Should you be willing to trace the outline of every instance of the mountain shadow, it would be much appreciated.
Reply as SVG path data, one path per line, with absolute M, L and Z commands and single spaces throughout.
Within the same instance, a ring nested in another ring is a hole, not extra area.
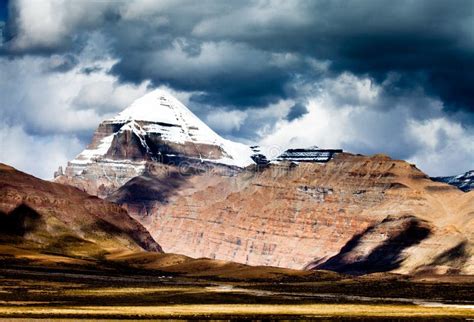
M 434 266 L 439 265 L 448 265 L 455 268 L 451 270 L 456 270 L 462 268 L 464 264 L 468 261 L 469 257 L 468 245 L 467 241 L 462 241 L 455 246 L 442 253 L 436 257 L 430 265 Z M 455 272 L 458 273 L 460 272 Z
M 41 215 L 29 206 L 25 204 L 20 204 L 20 205 L 8 213 L 2 212 L 0 210 L 0 239 L 11 237 L 23 237 L 29 232 L 36 230 L 41 223 Z
M 166 203 L 171 196 L 189 179 L 184 175 L 178 172 L 171 172 L 162 176 L 155 176 L 151 174 L 145 174 L 134 178 L 129 181 L 110 196 L 107 199 L 119 204 L 142 204 L 147 208 L 156 202 Z
M 369 273 L 390 271 L 399 268 L 404 259 L 403 251 L 411 246 L 416 245 L 429 236 L 431 232 L 427 223 L 413 216 L 409 216 L 395 219 L 391 218 L 386 218 L 382 222 L 368 228 L 360 234 L 356 235 L 350 240 L 346 244 L 337 255 L 333 256 L 323 263 L 318 265 L 311 265 L 312 267 L 346 273 L 356 275 L 360 275 Z M 369 247 L 377 235 L 385 233 L 389 236 L 368 253 L 363 251 L 364 247 Z

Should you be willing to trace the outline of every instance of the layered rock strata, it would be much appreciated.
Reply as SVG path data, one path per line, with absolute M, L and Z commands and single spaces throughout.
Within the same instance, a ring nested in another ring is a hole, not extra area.
M 108 198 L 121 204 L 150 231 L 166 252 L 179 253 L 194 257 L 207 257 L 233 261 L 253 265 L 270 265 L 291 268 L 324 268 L 356 273 L 371 271 L 395 271 L 404 273 L 420 271 L 473 273 L 472 234 L 474 207 L 473 194 L 465 194 L 451 186 L 433 181 L 411 164 L 379 155 L 371 157 L 338 154 L 328 163 L 274 164 L 260 171 L 248 170 L 232 177 L 219 175 L 199 174 L 183 176 L 174 170 L 156 171 L 134 178 Z M 446 255 L 462 244 L 463 253 L 450 257 Z

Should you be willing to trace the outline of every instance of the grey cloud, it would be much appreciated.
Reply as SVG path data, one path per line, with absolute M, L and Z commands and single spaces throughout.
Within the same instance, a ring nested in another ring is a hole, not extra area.
M 297 103 L 291 107 L 286 117 L 287 120 L 290 121 L 297 119 L 308 113 L 308 110 L 306 106 L 300 103 Z
M 64 55 L 54 55 L 47 61 L 45 65 L 45 69 L 48 71 L 55 72 L 66 72 L 76 67 L 79 62 L 79 60 L 74 55 L 70 54 L 66 54 Z
M 51 58 L 31 57 L 16 58 L 12 60 L 0 57 L 0 95 L 1 101 L 0 118 L 3 122 L 12 126 L 21 125 L 26 133 L 39 136 L 69 133 L 75 133 L 79 136 L 84 136 L 84 133 L 91 133 L 101 120 L 109 115 L 120 110 L 145 93 L 147 88 L 145 83 L 138 86 L 122 85 L 112 76 L 108 75 L 104 72 L 87 75 L 80 73 L 82 66 L 78 65 L 66 71 L 52 71 L 44 66 L 50 66 Z
M 20 126 L 10 126 L 0 122 L 0 149 L 1 153 L 0 161 L 14 166 L 24 171 L 46 179 L 51 179 L 53 174 L 58 168 L 59 165 L 65 165 L 71 156 L 78 154 L 83 147 L 77 136 L 73 134 L 53 135 L 41 135 L 29 134 Z
M 470 70 L 474 67 L 473 28 L 469 29 L 465 25 L 473 25 L 473 3 L 469 1 L 426 1 L 396 3 L 389 1 L 367 1 L 362 3 L 357 1 L 303 1 L 276 5 L 272 2 L 235 5 L 223 14 L 214 11 L 215 3 L 208 3 L 209 12 L 205 17 L 201 10 L 194 14 L 180 12 L 185 20 L 196 23 L 192 26 L 174 25 L 175 20 L 171 19 L 165 31 L 172 36 L 180 35 L 195 42 L 230 43 L 239 43 L 250 49 L 247 53 L 237 50 L 233 51 L 233 55 L 245 55 L 251 63 L 256 53 L 292 53 L 298 57 L 310 57 L 331 62 L 329 71 L 336 74 L 346 71 L 359 75 L 369 75 L 379 83 L 386 79 L 390 73 L 396 72 L 401 76 L 396 84 L 401 92 L 421 86 L 428 93 L 445 101 L 447 111 L 463 110 L 472 114 L 474 106 L 473 96 L 470 86 L 474 80 Z M 236 75 L 229 80 L 225 76 L 229 74 L 223 66 L 208 66 L 210 70 L 207 76 L 218 76 L 210 86 L 205 79 L 195 79 L 188 81 L 187 76 L 175 74 L 169 75 L 163 66 L 150 66 L 148 74 L 123 65 L 134 64 L 133 57 L 125 64 L 122 60 L 114 70 L 125 79 L 153 78 L 157 83 L 163 82 L 184 90 L 198 90 L 211 93 L 203 95 L 209 104 L 221 104 L 235 101 L 236 105 L 243 106 L 259 103 L 263 105 L 292 95 L 287 90 L 296 76 L 314 81 L 315 76 L 308 67 L 298 64 L 287 66 L 283 69 L 272 68 L 271 61 L 263 62 L 256 60 L 261 65 L 251 71 L 244 61 L 239 62 L 246 75 L 261 74 L 262 82 L 249 86 L 250 79 Z M 129 48 L 120 48 L 119 56 L 125 56 Z M 141 55 L 137 55 L 139 62 L 146 62 Z M 174 12 L 159 13 L 173 17 Z M 159 74 L 167 74 L 166 78 L 160 78 Z M 212 94 L 217 83 L 220 87 Z M 235 86 L 243 89 L 236 93 Z M 154 47 L 153 52 L 160 50 Z
M 190 91 L 200 91 L 201 93 L 193 96 L 192 101 L 220 106 L 225 105 L 231 105 L 243 107 L 249 107 L 258 105 L 265 106 L 288 96 L 291 90 L 288 85 L 293 76 L 285 69 L 272 62 L 272 56 L 267 52 L 256 50 L 245 45 L 224 42 L 212 43 L 207 42 L 200 45 L 200 55 L 191 55 L 181 47 L 179 43 L 174 43 L 160 50 L 142 51 L 134 56 L 127 59 L 123 59 L 113 67 L 112 72 L 125 80 L 140 81 L 144 79 L 151 79 L 156 85 L 165 84 L 179 90 Z M 300 68 L 298 61 L 296 68 Z
M 347 74 L 325 82 L 323 90 L 310 99 L 307 113 L 294 121 L 280 120 L 275 130 L 262 138 L 261 144 L 265 145 L 286 147 L 318 145 L 324 147 L 340 147 L 349 152 L 366 154 L 385 153 L 394 158 L 415 162 L 421 169 L 431 174 L 453 173 L 467 171 L 474 163 L 474 130 L 455 120 L 447 118 L 440 101 L 418 92 L 411 93 L 418 98 L 411 100 L 407 98 L 403 100 L 385 95 L 383 87 L 366 86 L 371 81 Z M 365 104 L 359 104 L 360 100 L 353 100 L 351 104 L 346 100 L 340 101 L 339 96 L 331 94 L 347 87 L 348 82 L 354 90 L 353 97 L 364 98 Z M 420 102 L 425 103 L 424 110 L 429 112 L 422 117 L 418 114 L 417 107 Z
M 95 65 L 93 66 L 88 66 L 84 67 L 80 70 L 82 74 L 83 73 L 87 75 L 91 75 L 90 74 L 102 71 L 103 69 L 102 67 Z
M 110 45 L 111 54 L 118 58 L 118 63 L 112 70 L 120 79 L 137 83 L 149 78 L 157 85 L 165 84 L 180 90 L 203 92 L 195 101 L 218 105 L 233 105 L 245 108 L 254 105 L 266 106 L 271 103 L 295 95 L 297 91 L 289 91 L 295 78 L 306 78 L 313 82 L 315 78 L 328 75 L 315 75 L 307 64 L 296 64 L 277 69 L 268 57 L 276 53 L 291 53 L 303 61 L 307 58 L 330 61 L 330 73 L 337 74 L 346 71 L 359 75 L 369 75 L 381 83 L 391 71 L 400 73 L 399 87 L 410 90 L 415 86 L 422 86 L 429 94 L 446 102 L 446 110 L 454 112 L 462 110 L 473 114 L 474 98 L 470 86 L 474 80 L 470 71 L 474 65 L 473 30 L 474 4 L 468 0 L 449 2 L 439 0 L 403 1 L 399 2 L 371 0 L 363 1 L 296 1 L 292 2 L 252 1 L 224 3 L 219 1 L 168 1 L 157 3 L 143 1 L 87 2 L 79 6 L 66 3 L 56 9 L 58 15 L 68 22 L 63 26 L 48 25 L 36 31 L 23 25 L 20 12 L 27 2 L 18 0 L 14 6 L 16 14 L 12 24 L 17 30 L 12 43 L 30 40 L 30 48 L 23 43 L 22 52 L 45 50 L 80 50 L 81 37 L 93 30 L 98 30 L 113 39 Z M 222 42 L 229 45 L 228 59 L 220 58 L 219 46 Z M 214 44 L 214 57 L 202 49 L 206 45 Z M 178 58 L 163 55 L 169 50 L 177 50 Z M 221 59 L 222 64 L 209 64 L 208 59 Z M 176 68 L 179 63 L 185 67 Z

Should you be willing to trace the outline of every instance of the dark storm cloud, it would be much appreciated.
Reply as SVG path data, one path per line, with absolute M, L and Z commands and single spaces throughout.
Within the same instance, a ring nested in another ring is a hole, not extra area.
M 85 74 L 88 75 L 89 75 L 93 73 L 99 72 L 103 70 L 103 68 L 99 66 L 88 66 L 81 69 L 80 72 Z
M 225 24 L 226 17 L 221 17 L 213 21 L 205 23 L 198 29 L 200 36 L 209 39 L 225 39 L 230 38 L 248 43 L 260 49 L 281 52 L 295 52 L 321 59 L 331 60 L 331 70 L 338 73 L 346 70 L 359 75 L 368 74 L 379 82 L 383 81 L 389 72 L 398 72 L 402 75 L 398 85 L 407 88 L 413 85 L 414 79 L 433 95 L 438 95 L 448 103 L 447 107 L 453 110 L 463 109 L 474 113 L 474 94 L 472 90 L 474 59 L 474 1 L 430 1 L 324 1 L 304 2 L 301 9 L 300 24 L 288 25 L 280 25 L 277 20 L 270 24 L 270 28 L 255 30 L 256 25 L 248 22 Z
M 292 93 L 288 85 L 293 75 L 283 68 L 272 63 L 270 53 L 253 49 L 247 46 L 224 42 L 219 43 L 207 43 L 200 46 L 198 55 L 188 53 L 187 48 L 182 48 L 180 44 L 173 43 L 161 50 L 143 51 L 120 61 L 113 67 L 112 72 L 123 80 L 139 83 L 144 79 L 151 79 L 154 85 L 167 85 L 175 89 L 185 91 L 198 91 L 202 93 L 192 95 L 192 101 L 214 105 L 221 105 L 242 107 L 255 106 L 265 106 L 286 97 Z
M 474 61 L 474 2 L 469 0 L 442 1 L 434 0 L 404 1 L 372 0 L 362 1 L 323 0 L 290 2 L 233 2 L 205 1 L 201 2 L 181 1 L 150 4 L 144 1 L 120 2 L 87 2 L 87 15 L 81 18 L 71 5 L 63 10 L 76 23 L 47 43 L 36 42 L 30 47 L 16 48 L 17 52 L 81 50 L 81 35 L 96 29 L 108 36 L 111 53 L 119 60 L 111 71 L 122 80 L 137 83 L 149 78 L 155 86 L 165 84 L 179 90 L 202 92 L 192 98 L 197 102 L 246 108 L 252 106 L 264 106 L 300 93 L 292 89 L 295 78 L 317 83 L 321 78 L 347 71 L 360 75 L 367 75 L 381 84 L 392 71 L 399 74 L 398 91 L 409 90 L 421 86 L 428 93 L 443 100 L 448 110 L 474 113 L 474 94 L 472 90 Z M 329 69 L 325 74 L 315 73 L 307 60 L 329 61 Z M 293 55 L 292 61 L 276 63 L 273 55 Z M 16 23 L 11 30 L 21 30 Z
M 423 87 L 429 94 L 440 97 L 451 111 L 463 110 L 474 114 L 474 90 L 472 92 L 474 60 L 474 2 L 470 1 L 426 1 L 327 1 L 301 2 L 294 5 L 286 15 L 261 6 L 232 8 L 227 15 L 215 14 L 198 22 L 186 36 L 193 40 L 197 48 L 200 41 L 239 43 L 244 44 L 250 49 L 234 53 L 244 58 L 236 62 L 239 66 L 210 66 L 209 71 L 200 77 L 190 74 L 167 73 L 166 66 L 161 66 L 154 61 L 148 67 L 138 70 L 125 67 L 133 62 L 121 60 L 114 70 L 125 79 L 151 78 L 158 83 L 163 82 L 181 89 L 204 91 L 207 102 L 219 104 L 232 102 L 236 105 L 265 105 L 280 97 L 284 98 L 289 94 L 286 90 L 294 75 L 303 75 L 314 81 L 314 75 L 301 70 L 301 64 L 288 64 L 280 68 L 271 65 L 270 59 L 266 62 L 257 59 L 258 64 L 253 64 L 255 57 L 255 49 L 264 53 L 292 53 L 298 56 L 330 61 L 330 71 L 336 74 L 345 71 L 373 77 L 379 83 L 383 82 L 390 72 L 397 72 L 400 76 L 397 85 L 399 90 L 411 90 L 417 86 Z M 174 33 L 172 19 L 166 29 Z M 128 47 L 119 53 L 123 58 L 128 52 Z M 140 60 L 134 64 L 147 65 L 147 61 Z M 179 30 L 186 33 L 190 30 L 180 26 Z M 228 71 L 235 68 L 234 73 Z
M 5 21 L 7 20 L 8 12 L 8 1 L 4 0 L 2 1 L 0 1 L 0 21 Z
M 308 113 L 308 110 L 306 106 L 300 103 L 297 103 L 291 107 L 286 117 L 286 120 L 291 121 L 299 118 Z
M 8 19 L 8 1 L 0 1 L 0 53 L 1 51 L 1 47 L 7 37 L 6 22 Z

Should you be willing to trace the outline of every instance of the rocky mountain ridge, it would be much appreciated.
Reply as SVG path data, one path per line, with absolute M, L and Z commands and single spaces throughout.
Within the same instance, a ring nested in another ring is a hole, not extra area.
M 194 257 L 207 257 L 255 265 L 268 265 L 292 268 L 322 268 L 354 273 L 385 271 L 408 273 L 428 271 L 438 273 L 472 273 L 474 269 L 472 248 L 474 221 L 474 194 L 466 194 L 446 184 L 434 182 L 417 168 L 407 162 L 376 155 L 371 157 L 340 154 L 326 164 L 312 163 L 287 163 L 273 164 L 260 171 L 246 170 L 232 177 L 199 174 L 183 177 L 169 169 L 165 172 L 159 169 L 133 179 L 111 195 L 108 199 L 122 205 L 149 230 L 166 252 L 179 253 Z

